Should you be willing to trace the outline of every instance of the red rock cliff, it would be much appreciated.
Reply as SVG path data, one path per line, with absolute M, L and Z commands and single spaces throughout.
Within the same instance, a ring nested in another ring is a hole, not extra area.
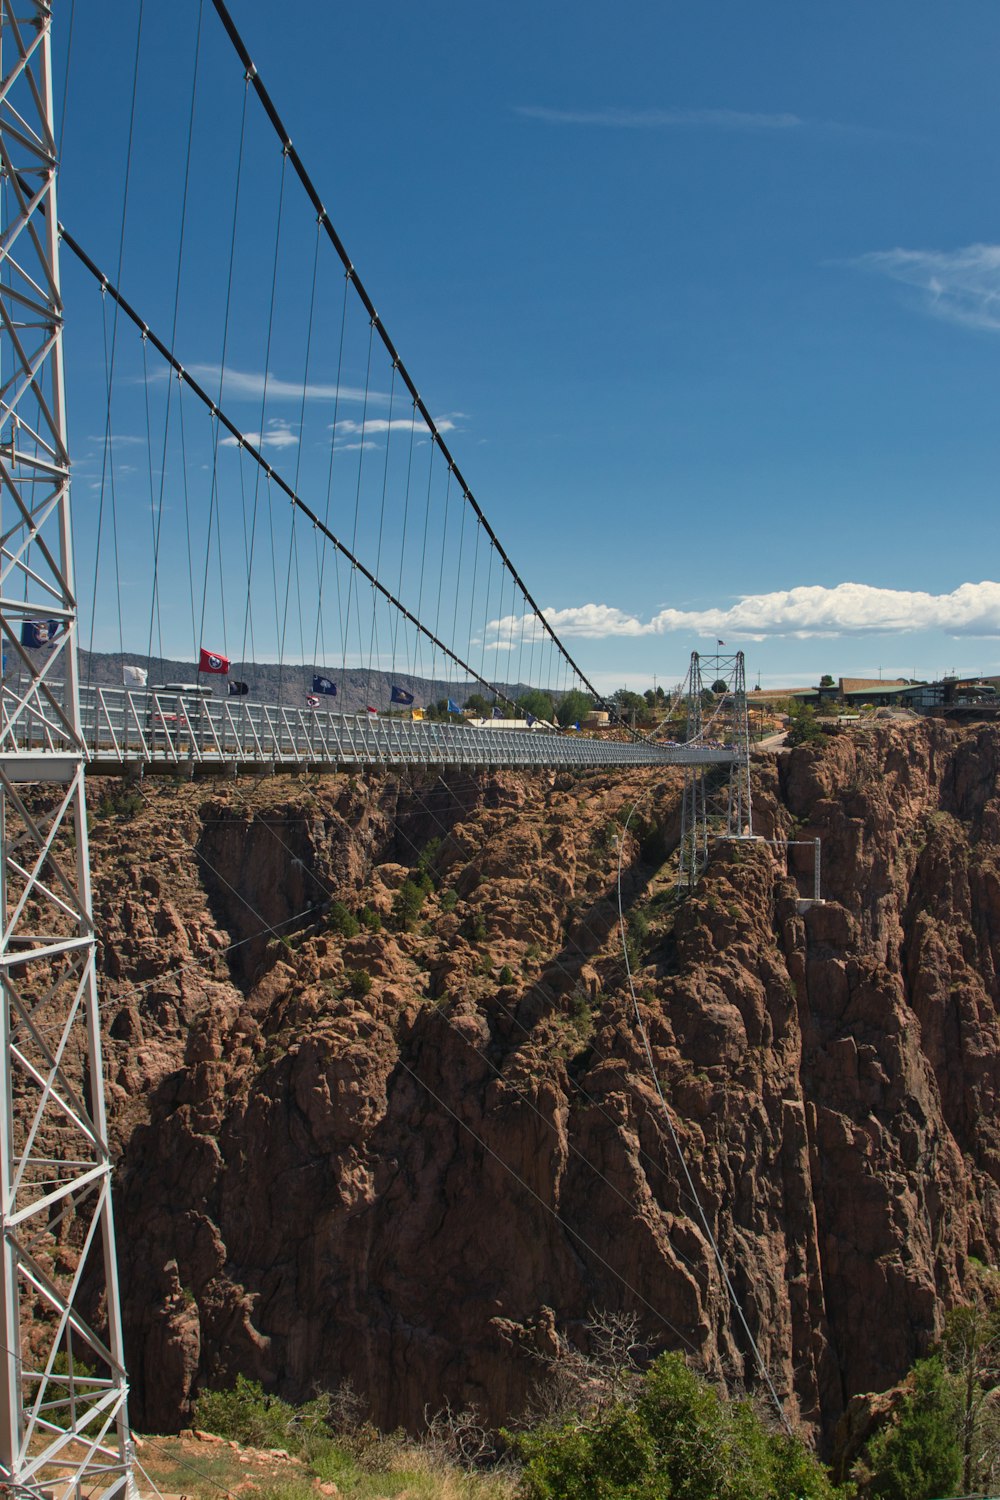
M 419 1425 L 425 1405 L 473 1401 L 495 1420 L 522 1407 L 556 1328 L 578 1333 L 593 1308 L 637 1311 L 651 1348 L 679 1347 L 726 1377 L 752 1378 L 747 1340 L 729 1303 L 650 1078 L 631 1008 L 617 932 L 616 877 L 620 839 L 629 940 L 655 1063 L 694 1184 L 746 1317 L 779 1388 L 801 1418 L 828 1436 L 850 1396 L 895 1382 L 938 1331 L 944 1309 L 961 1296 L 970 1256 L 993 1263 L 1000 1243 L 996 1109 L 1000 924 L 1000 733 L 927 723 L 857 731 L 756 764 L 756 830 L 771 838 L 822 839 L 824 906 L 798 911 L 796 882 L 767 845 L 721 847 L 697 893 L 677 904 L 664 861 L 676 836 L 677 783 L 640 777 L 325 780 L 180 788 L 146 784 L 138 813 L 96 820 L 94 853 L 113 1126 L 120 1155 L 118 1225 L 136 1421 L 151 1427 L 180 1423 L 199 1384 L 228 1382 L 242 1369 L 294 1399 L 350 1375 L 382 1423 Z M 423 854 L 437 884 L 407 931 L 392 922 L 396 894 Z M 383 916 L 383 929 L 344 936 L 329 913 L 331 899 Z M 641 798 L 627 835 L 620 822 Z

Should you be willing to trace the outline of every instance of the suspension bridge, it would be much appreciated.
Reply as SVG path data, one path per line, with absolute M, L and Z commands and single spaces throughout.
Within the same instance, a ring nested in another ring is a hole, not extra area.
M 751 833 L 743 654 L 712 658 L 726 691 L 706 694 L 697 653 L 656 731 L 643 737 L 619 724 L 589 736 L 566 706 L 604 703 L 510 557 L 448 446 L 457 418 L 431 411 L 330 219 L 318 187 L 222 0 L 190 4 L 189 77 L 169 83 L 188 103 L 161 116 L 178 124 L 170 189 L 176 190 L 175 259 L 168 285 L 145 286 L 130 237 L 141 169 L 131 150 L 156 51 L 138 6 L 131 110 L 116 240 L 88 248 L 59 220 L 51 0 L 0 0 L 0 634 L 3 648 L 0 743 L 3 932 L 0 965 L 4 1097 L 0 1111 L 0 1479 L 19 1495 L 133 1490 L 112 1216 L 84 788 L 89 773 L 231 775 L 368 766 L 680 768 L 684 777 L 681 872 L 693 880 L 704 862 L 720 783 L 719 827 L 732 838 Z M 72 509 L 66 385 L 78 392 L 94 437 L 79 461 Z M 53 1253 L 61 1224 L 74 1223 L 73 1261 Z M 184 682 L 158 681 L 164 661 L 191 663 Z M 170 6 L 169 25 L 182 26 L 184 6 Z M 466 721 L 470 699 L 485 718 Z

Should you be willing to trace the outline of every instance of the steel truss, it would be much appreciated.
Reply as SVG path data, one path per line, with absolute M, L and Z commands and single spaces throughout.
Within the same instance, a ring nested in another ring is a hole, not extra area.
M 79 1494 L 81 1485 L 113 1497 L 131 1489 L 126 1403 L 97 990 L 77 666 L 77 604 L 73 578 L 56 205 L 56 152 L 53 118 L 50 0 L 0 0 L 0 637 L 5 658 L 0 708 L 0 1283 L 3 1323 L 0 1352 L 0 1481 L 21 1493 Z M 25 725 L 44 721 L 50 728 L 46 745 L 24 752 Z
M 678 886 L 694 885 L 707 865 L 711 839 L 752 837 L 752 805 L 749 770 L 750 740 L 743 651 L 726 656 L 692 654 L 687 680 L 685 745 L 724 749 L 729 752 L 728 776 L 708 764 L 687 766 L 682 796 Z M 713 694 L 712 686 L 721 680 L 726 691 Z

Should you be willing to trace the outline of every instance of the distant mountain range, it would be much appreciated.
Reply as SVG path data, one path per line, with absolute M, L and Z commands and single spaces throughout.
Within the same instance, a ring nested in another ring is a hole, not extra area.
M 363 712 L 370 706 L 380 711 L 388 710 L 393 685 L 413 695 L 414 707 L 422 707 L 450 697 L 462 707 L 473 692 L 488 698 L 487 690 L 475 682 L 420 677 L 407 672 L 367 671 L 353 666 L 345 671 L 328 666 L 296 666 L 232 660 L 228 676 L 199 673 L 191 662 L 127 653 L 90 652 L 80 649 L 80 684 L 102 687 L 123 687 L 123 666 L 128 665 L 148 670 L 148 687 L 153 688 L 171 683 L 198 683 L 212 688 L 215 697 L 227 697 L 229 681 L 246 682 L 251 701 L 300 707 L 312 690 L 313 675 L 325 675 L 337 685 L 337 696 L 323 699 L 323 706 L 344 712 Z M 530 689 L 528 684 L 497 684 L 499 691 L 514 700 Z

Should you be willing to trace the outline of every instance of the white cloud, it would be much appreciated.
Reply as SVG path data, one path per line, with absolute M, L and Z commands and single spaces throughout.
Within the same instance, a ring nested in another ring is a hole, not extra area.
M 351 435 L 364 433 L 365 436 L 397 432 L 409 432 L 414 425 L 410 416 L 390 419 L 366 417 L 363 423 L 349 418 L 337 419 L 335 432 Z M 447 417 L 435 418 L 436 429 L 442 433 L 454 430 L 455 422 Z M 420 434 L 428 431 L 422 419 L 419 415 L 414 429 Z
M 308 383 L 305 388 L 305 400 L 364 402 L 366 399 L 369 405 L 385 406 L 389 404 L 389 394 L 347 386 L 322 383 Z M 265 375 L 263 371 L 242 371 L 227 366 L 222 387 L 223 405 L 227 399 L 262 399 L 265 395 Z M 301 401 L 303 397 L 303 382 L 281 379 L 272 372 L 266 376 L 266 395 L 268 399 Z M 186 368 L 200 384 L 207 386 L 210 395 L 216 395 L 219 386 L 220 366 L 211 364 L 192 364 Z
M 557 109 L 545 106 L 514 106 L 515 114 L 553 124 L 593 126 L 606 128 L 640 130 L 686 127 L 703 127 L 736 130 L 786 130 L 801 127 L 804 121 L 792 113 L 754 113 L 728 109 L 636 108 L 606 107 L 590 110 Z
M 281 418 L 271 418 L 263 434 L 257 431 L 243 433 L 243 439 L 256 447 L 282 449 L 296 446 L 299 441 L 298 431 L 286 420 Z M 227 447 L 239 447 L 238 440 L 231 435 L 221 439 L 220 446 Z
M 919 291 L 923 307 L 931 314 L 966 326 L 1000 332 L 1000 245 L 979 243 L 951 251 L 910 250 L 901 248 L 862 255 L 851 263 L 857 267 L 876 272 Z
M 681 630 L 697 636 L 760 640 L 773 636 L 803 638 L 937 630 L 953 636 L 1000 636 L 1000 582 L 964 583 L 950 593 L 937 595 L 918 591 L 897 590 L 847 582 L 831 587 L 806 585 L 771 593 L 745 596 L 729 607 L 695 611 L 663 609 L 646 622 L 613 606 L 594 604 L 542 611 L 557 636 L 593 638 L 657 636 Z M 509 650 L 521 640 L 522 616 L 509 616 L 489 622 L 486 644 L 490 650 Z M 531 617 L 525 617 L 525 642 L 529 640 Z

